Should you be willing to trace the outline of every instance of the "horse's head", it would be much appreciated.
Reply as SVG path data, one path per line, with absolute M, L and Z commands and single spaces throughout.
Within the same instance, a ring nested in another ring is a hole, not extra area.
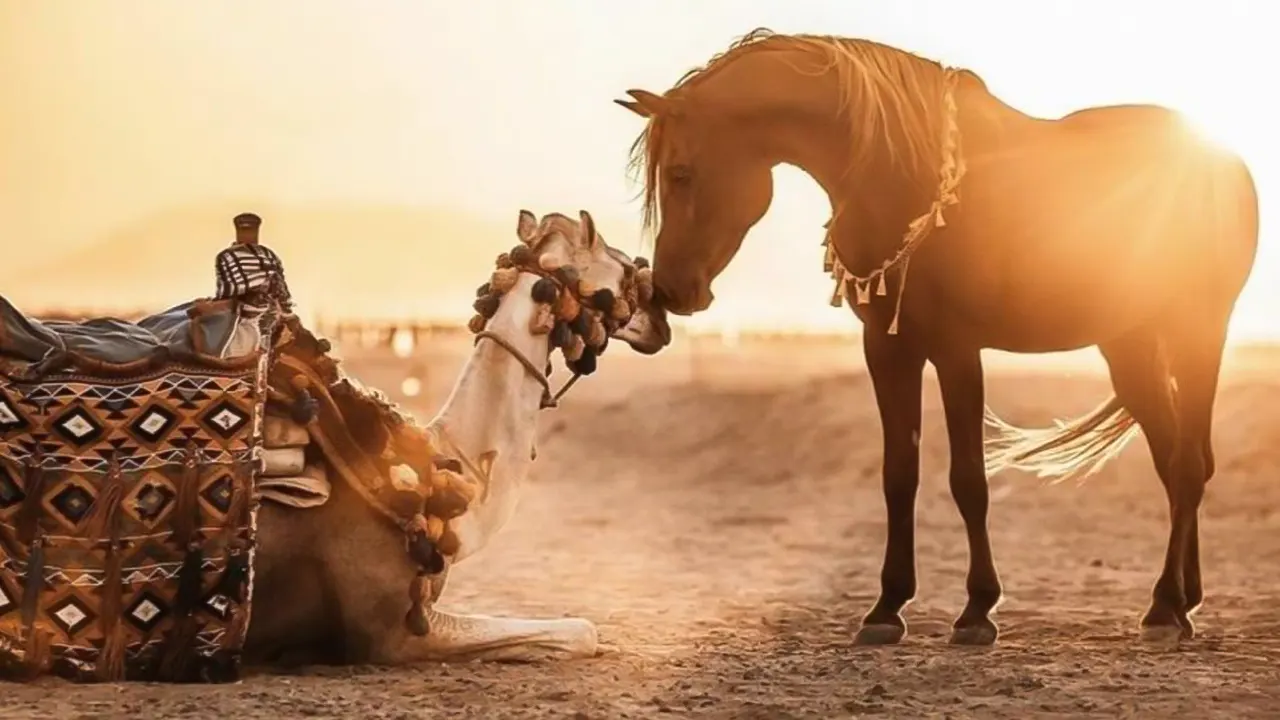
M 645 168 L 645 221 L 658 227 L 654 251 L 655 305 L 677 314 L 688 315 L 707 309 L 712 301 L 711 283 L 733 259 L 749 229 L 763 217 L 773 197 L 772 168 L 777 161 L 742 142 L 741 123 L 749 121 L 721 112 L 701 112 L 696 98 L 678 95 L 661 96 L 642 90 L 629 90 L 632 100 L 615 101 L 650 121 L 636 148 L 635 162 Z

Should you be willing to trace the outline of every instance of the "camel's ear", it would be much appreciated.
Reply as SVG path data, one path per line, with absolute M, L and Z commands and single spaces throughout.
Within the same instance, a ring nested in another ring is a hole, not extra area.
M 580 210 L 580 216 L 581 232 L 584 239 L 584 246 L 588 248 L 595 248 L 597 241 L 597 234 L 593 218 L 587 210 Z
M 636 101 L 619 99 L 615 99 L 613 102 L 627 109 L 644 118 L 649 118 L 651 114 Z
M 517 228 L 517 235 L 521 242 L 527 245 L 531 244 L 535 238 L 538 225 L 537 217 L 531 212 L 525 209 L 520 209 Z

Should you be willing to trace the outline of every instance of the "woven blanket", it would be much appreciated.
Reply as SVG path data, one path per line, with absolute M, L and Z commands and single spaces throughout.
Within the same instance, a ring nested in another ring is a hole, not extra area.
M 75 680 L 230 681 L 236 679 L 250 612 L 256 512 L 254 484 L 260 470 L 260 446 L 276 313 L 272 299 L 260 296 L 196 301 L 136 323 L 102 317 L 79 323 L 42 323 L 23 315 L 0 297 L 0 674 L 9 679 L 29 679 L 51 673 Z

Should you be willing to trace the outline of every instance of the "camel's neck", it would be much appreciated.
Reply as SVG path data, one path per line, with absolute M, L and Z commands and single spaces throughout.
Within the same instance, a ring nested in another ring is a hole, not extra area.
M 532 463 L 532 454 L 543 387 L 511 352 L 492 340 L 481 340 L 475 347 L 451 393 L 432 424 L 444 431 L 461 452 L 473 463 L 482 465 L 482 458 L 491 453 L 493 461 L 487 486 L 467 514 L 451 523 L 462 544 L 456 560 L 460 560 L 482 548 L 513 514 L 521 485 Z M 503 338 L 540 369 L 546 365 L 549 355 L 548 336 L 532 334 L 529 329 L 536 307 L 530 296 L 536 276 L 523 274 L 512 289 L 505 294 L 498 309 L 486 329 Z

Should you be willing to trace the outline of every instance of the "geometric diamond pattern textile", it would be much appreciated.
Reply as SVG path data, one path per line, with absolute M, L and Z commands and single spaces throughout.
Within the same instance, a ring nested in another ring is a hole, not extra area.
M 226 680 L 236 676 L 251 594 L 249 570 L 256 512 L 252 499 L 267 367 L 264 354 L 234 370 L 168 363 L 148 373 L 123 378 L 65 375 L 20 380 L 0 373 L 0 669 L 53 672 L 73 679 L 99 679 Z

